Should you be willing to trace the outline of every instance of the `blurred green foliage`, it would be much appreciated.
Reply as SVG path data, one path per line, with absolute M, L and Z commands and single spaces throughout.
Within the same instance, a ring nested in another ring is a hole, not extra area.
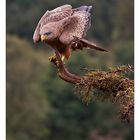
M 39 140 L 42 135 L 47 135 L 48 131 L 45 127 L 44 123 L 46 119 L 46 115 L 49 110 L 49 104 L 45 95 L 46 94 L 40 94 L 41 89 L 38 85 L 40 81 L 40 74 L 38 73 L 41 73 L 45 67 L 42 63 L 40 58 L 39 60 L 38 57 L 37 53 L 33 51 L 30 47 L 29 43 L 27 43 L 27 41 L 22 40 L 12 36 L 8 36 L 7 39 L 7 47 L 8 45 L 7 52 L 7 128 L 8 140 L 13 139 L 28 140 L 35 139 Z M 25 50 L 27 49 L 28 51 Z
M 109 135 L 113 131 L 124 140 L 133 140 L 133 124 L 124 124 L 117 118 L 116 109 L 118 108 L 109 103 L 92 102 L 88 106 L 80 101 L 73 93 L 73 85 L 67 83 L 58 78 L 55 67 L 51 65 L 47 59 L 52 52 L 47 45 L 45 46 L 39 44 L 38 46 L 42 46 L 37 48 L 32 42 L 32 35 L 39 19 L 47 9 L 52 9 L 60 5 L 68 3 L 73 5 L 75 7 L 82 5 L 93 5 L 92 16 L 92 25 L 87 36 L 91 40 L 96 40 L 104 47 L 105 47 L 111 51 L 108 53 L 101 53 L 88 50 L 73 52 L 70 61 L 66 64 L 72 72 L 83 74 L 84 72 L 79 68 L 100 69 L 104 70 L 109 67 L 128 64 L 133 65 L 134 50 L 133 37 L 133 0 L 93 0 L 63 0 L 59 1 L 53 0 L 33 0 L 35 1 L 27 0 L 22 1 L 20 0 L 7 0 L 7 140 L 65 140 L 66 138 L 69 140 L 96 140 L 94 136 L 94 131 L 100 131 L 104 139 L 105 140 L 105 135 Z

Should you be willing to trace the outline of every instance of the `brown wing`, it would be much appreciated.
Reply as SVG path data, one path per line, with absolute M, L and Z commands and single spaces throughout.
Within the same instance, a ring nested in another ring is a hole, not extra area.
M 75 37 L 74 38 L 74 39 L 72 43 L 71 42 L 71 46 L 72 50 L 77 50 L 78 49 L 82 50 L 83 48 L 87 48 L 94 49 L 100 51 L 108 52 L 109 51 L 101 47 L 98 47 L 96 44 L 89 41 L 85 39 L 81 38 L 82 39 Z
M 68 45 L 69 44 L 71 43 L 74 38 L 73 36 L 75 36 L 79 38 L 83 38 L 81 37 L 85 36 L 85 34 L 87 30 L 89 27 L 90 17 L 90 13 L 85 11 L 75 11 L 73 15 L 68 18 L 71 19 L 70 22 L 65 28 L 62 34 L 59 39 L 60 39 L 61 42 Z
M 46 12 L 41 18 L 34 32 L 33 38 L 34 42 L 38 42 L 40 38 L 39 31 L 40 33 L 40 30 L 42 27 L 44 25 L 51 22 L 55 22 L 63 19 L 71 15 L 72 15 L 73 11 L 72 10 L 72 6 L 70 5 L 64 5 L 57 8 L 54 8 L 56 9 L 50 11 L 46 11 Z

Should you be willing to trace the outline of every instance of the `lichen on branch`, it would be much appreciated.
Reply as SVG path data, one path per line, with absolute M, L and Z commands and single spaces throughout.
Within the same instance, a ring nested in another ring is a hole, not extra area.
M 87 104 L 92 100 L 106 101 L 110 101 L 111 103 L 119 105 L 120 111 L 119 109 L 120 116 L 122 120 L 130 121 L 133 117 L 133 113 L 134 105 L 133 101 L 134 95 L 134 81 L 129 79 L 130 78 L 125 77 L 125 73 L 127 73 L 134 70 L 133 69 L 133 68 L 129 66 L 120 66 L 122 67 L 113 68 L 106 72 L 107 71 L 99 71 L 101 70 L 94 71 L 90 71 L 86 73 L 86 77 L 87 76 L 90 78 L 86 81 L 81 81 L 81 82 L 76 84 L 75 87 L 74 91 L 77 96 L 82 98 L 82 101 L 87 103 Z
M 58 74 L 60 78 L 67 82 L 75 84 L 74 92 L 78 97 L 82 99 L 82 101 L 88 104 L 93 100 L 105 101 L 109 101 L 114 104 L 118 105 L 120 109 L 119 111 L 121 119 L 126 121 L 128 122 L 132 120 L 133 119 L 134 105 L 134 100 L 133 102 L 134 96 L 134 81 L 130 79 L 125 76 L 126 73 L 133 72 L 133 68 L 130 66 L 122 66 L 114 68 L 109 69 L 108 71 L 94 70 L 87 70 L 87 73 L 83 76 L 78 76 L 80 75 L 70 73 L 66 67 L 65 66 L 61 59 L 59 52 L 57 50 L 55 51 L 56 55 L 56 60 L 59 61 L 52 64 L 55 64 L 58 70 Z

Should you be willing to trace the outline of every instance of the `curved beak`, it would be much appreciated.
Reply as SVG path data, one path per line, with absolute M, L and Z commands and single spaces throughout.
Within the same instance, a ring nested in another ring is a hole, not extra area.
M 43 42 L 47 40 L 47 35 L 41 35 L 41 41 Z

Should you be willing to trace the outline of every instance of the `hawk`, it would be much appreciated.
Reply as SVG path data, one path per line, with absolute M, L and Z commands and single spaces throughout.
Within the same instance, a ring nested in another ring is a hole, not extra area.
M 72 8 L 72 6 L 67 4 L 62 6 L 61 6 L 50 11 L 48 9 L 45 13 L 41 18 L 34 32 L 33 39 L 34 43 L 36 43 L 40 41 L 45 42 L 52 47 L 58 51 L 61 55 L 62 60 L 64 60 L 64 58 L 69 59 L 72 50 L 74 50 L 86 48 L 90 48 L 95 49 L 101 51 L 108 51 L 100 47 L 97 47 L 96 44 L 93 43 L 83 38 L 86 36 L 86 33 L 89 28 L 91 24 L 90 15 L 90 13 L 92 6 L 81 6 L 77 8 Z M 53 61 L 53 59 L 56 59 L 54 55 L 53 57 L 50 58 L 50 61 Z

